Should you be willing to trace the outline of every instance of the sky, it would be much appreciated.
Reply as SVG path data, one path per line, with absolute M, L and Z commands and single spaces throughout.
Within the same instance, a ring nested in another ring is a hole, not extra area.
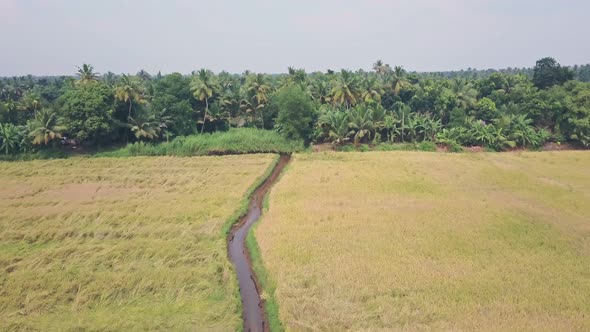
M 26 75 L 71 75 L 84 63 L 92 64 L 97 72 L 134 73 L 142 69 L 152 73 L 190 72 L 201 68 L 238 73 L 248 70 L 256 72 L 277 73 L 286 72 L 288 66 L 305 69 L 309 72 L 330 69 L 370 69 L 378 58 L 391 65 L 401 65 L 412 71 L 438 71 L 474 68 L 532 67 L 537 59 L 551 55 L 564 65 L 590 63 L 590 25 L 587 20 L 590 7 L 590 0 L 303 0 L 0 0 L 0 76 Z

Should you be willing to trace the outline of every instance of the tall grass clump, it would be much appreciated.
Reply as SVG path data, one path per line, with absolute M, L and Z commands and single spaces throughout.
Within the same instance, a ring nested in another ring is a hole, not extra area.
M 267 153 L 289 153 L 304 150 L 303 142 L 299 141 L 288 140 L 273 131 L 250 128 L 241 128 L 225 132 L 218 132 L 209 134 L 179 137 L 172 141 L 154 145 L 149 143 L 139 142 L 131 144 L 119 150 L 97 154 L 100 156 L 117 157 L 132 156 L 162 156 L 166 155 L 179 156 L 219 155 L 232 154 Z

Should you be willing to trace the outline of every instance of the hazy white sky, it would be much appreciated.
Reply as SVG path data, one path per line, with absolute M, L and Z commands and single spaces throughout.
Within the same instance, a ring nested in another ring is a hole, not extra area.
M 247 69 L 262 72 L 285 72 L 288 66 L 302 67 L 309 71 L 346 68 L 351 69 L 369 69 L 378 58 L 392 65 L 403 65 L 407 70 L 428 71 L 468 68 L 495 68 L 533 66 L 538 57 L 553 56 L 564 65 L 590 63 L 590 45 L 589 0 L 290 0 L 219 0 L 201 1 L 179 0 L 0 0 L 0 76 L 31 74 L 41 75 L 74 74 L 76 65 L 92 63 L 98 72 L 134 73 L 141 69 L 154 73 L 160 70 L 164 73 L 176 71 L 187 73 L 200 68 L 239 73 Z

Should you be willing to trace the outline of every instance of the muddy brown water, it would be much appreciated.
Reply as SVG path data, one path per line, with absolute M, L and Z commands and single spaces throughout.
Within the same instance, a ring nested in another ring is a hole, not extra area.
M 242 302 L 243 314 L 244 331 L 257 332 L 265 332 L 269 331 L 266 314 L 263 303 L 260 296 L 260 287 L 252 268 L 250 256 L 245 243 L 246 237 L 252 226 L 261 216 L 264 197 L 273 184 L 276 182 L 282 171 L 290 160 L 290 156 L 286 155 L 281 155 L 279 161 L 274 168 L 272 172 L 256 190 L 251 194 L 248 211 L 232 229 L 228 237 L 228 251 L 229 257 L 235 268 L 237 274 Z

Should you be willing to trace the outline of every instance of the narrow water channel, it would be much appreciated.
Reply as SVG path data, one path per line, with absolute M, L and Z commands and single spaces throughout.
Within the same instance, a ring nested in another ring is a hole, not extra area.
M 257 279 L 253 271 L 249 254 L 245 244 L 246 237 L 252 226 L 261 216 L 264 197 L 273 184 L 275 183 L 284 168 L 290 160 L 290 156 L 286 155 L 281 155 L 279 161 L 268 178 L 251 194 L 247 213 L 232 229 L 228 237 L 228 249 L 229 257 L 234 265 L 238 277 L 243 311 L 244 331 L 249 332 L 264 332 L 269 331 L 266 313 L 260 297 L 260 291 Z

